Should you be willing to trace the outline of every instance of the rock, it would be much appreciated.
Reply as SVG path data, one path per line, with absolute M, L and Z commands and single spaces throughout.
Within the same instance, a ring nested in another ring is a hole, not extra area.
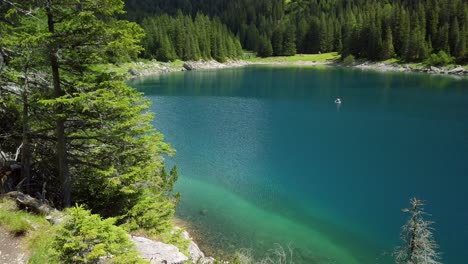
M 140 75 L 139 71 L 134 68 L 131 68 L 127 71 L 133 76 L 138 76 Z
M 50 223 L 54 225 L 55 225 L 59 224 L 63 222 L 66 216 L 66 215 L 59 211 L 56 211 L 46 216 L 46 220 Z
M 465 70 L 462 66 L 458 65 L 457 67 L 448 71 L 449 74 L 457 74 L 464 73 L 465 71 Z
M 194 70 L 196 69 L 194 65 L 193 64 L 189 62 L 185 62 L 183 65 L 183 69 L 184 68 L 189 71 Z
M 191 241 L 188 247 L 188 252 L 193 263 L 202 264 L 211 264 L 215 262 L 215 259 L 211 257 L 206 257 L 195 242 Z M 188 240 L 191 240 L 190 236 L 187 231 L 181 232 L 183 237 Z
M 437 67 L 433 66 L 432 65 L 429 69 L 429 72 L 437 73 L 441 73 L 441 69 Z
M 184 263 L 189 260 L 188 257 L 181 253 L 178 248 L 172 245 L 167 244 L 160 242 L 154 241 L 143 237 L 133 236 L 132 235 L 131 240 L 136 244 L 137 250 L 141 255 L 143 259 L 148 260 L 152 264 L 163 264 L 161 263 L 170 264 L 180 264 Z

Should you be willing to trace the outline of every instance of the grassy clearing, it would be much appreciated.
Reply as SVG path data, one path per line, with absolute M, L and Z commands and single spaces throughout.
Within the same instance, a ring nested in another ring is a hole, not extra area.
M 285 63 L 304 62 L 315 62 L 319 63 L 332 62 L 336 61 L 341 57 L 337 52 L 329 52 L 331 53 L 313 54 L 297 54 L 293 56 L 286 56 L 270 57 L 264 58 L 256 57 L 244 59 L 247 61 L 266 63 L 282 63 L 287 62 Z

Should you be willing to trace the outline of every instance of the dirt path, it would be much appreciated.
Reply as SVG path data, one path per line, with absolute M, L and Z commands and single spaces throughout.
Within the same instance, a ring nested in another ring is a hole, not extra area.
M 26 263 L 26 256 L 23 252 L 23 246 L 21 237 L 15 237 L 10 234 L 4 229 L 0 227 L 0 264 L 21 264 Z

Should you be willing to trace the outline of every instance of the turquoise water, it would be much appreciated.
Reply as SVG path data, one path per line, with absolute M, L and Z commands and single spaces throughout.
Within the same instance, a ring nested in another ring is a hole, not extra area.
M 133 80 L 130 84 L 144 92 L 154 103 L 152 109 L 156 114 L 155 125 L 178 152 L 167 161 L 178 165 L 180 177 L 177 187 L 183 196 L 177 215 L 189 223 L 203 239 L 200 244 L 208 250 L 215 248 L 228 252 L 241 248 L 251 248 L 260 256 L 278 243 L 293 250 L 296 263 L 390 263 L 392 249 L 399 244 L 399 232 L 407 217 L 399 210 L 407 205 L 409 198 L 415 196 L 427 201 L 426 209 L 435 221 L 435 236 L 441 247 L 444 263 L 465 263 L 468 258 L 468 153 L 468 80 L 450 77 L 395 73 L 382 73 L 340 68 L 311 68 L 253 66 L 244 68 L 177 73 Z M 339 96 L 343 102 L 339 107 L 332 102 Z

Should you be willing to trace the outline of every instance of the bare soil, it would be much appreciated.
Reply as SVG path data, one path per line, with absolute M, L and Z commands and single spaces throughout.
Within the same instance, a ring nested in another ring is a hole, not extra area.
M 26 263 L 26 255 L 24 252 L 23 237 L 20 236 L 16 237 L 8 232 L 8 231 L 1 227 L 0 228 L 0 264 L 21 264 Z

